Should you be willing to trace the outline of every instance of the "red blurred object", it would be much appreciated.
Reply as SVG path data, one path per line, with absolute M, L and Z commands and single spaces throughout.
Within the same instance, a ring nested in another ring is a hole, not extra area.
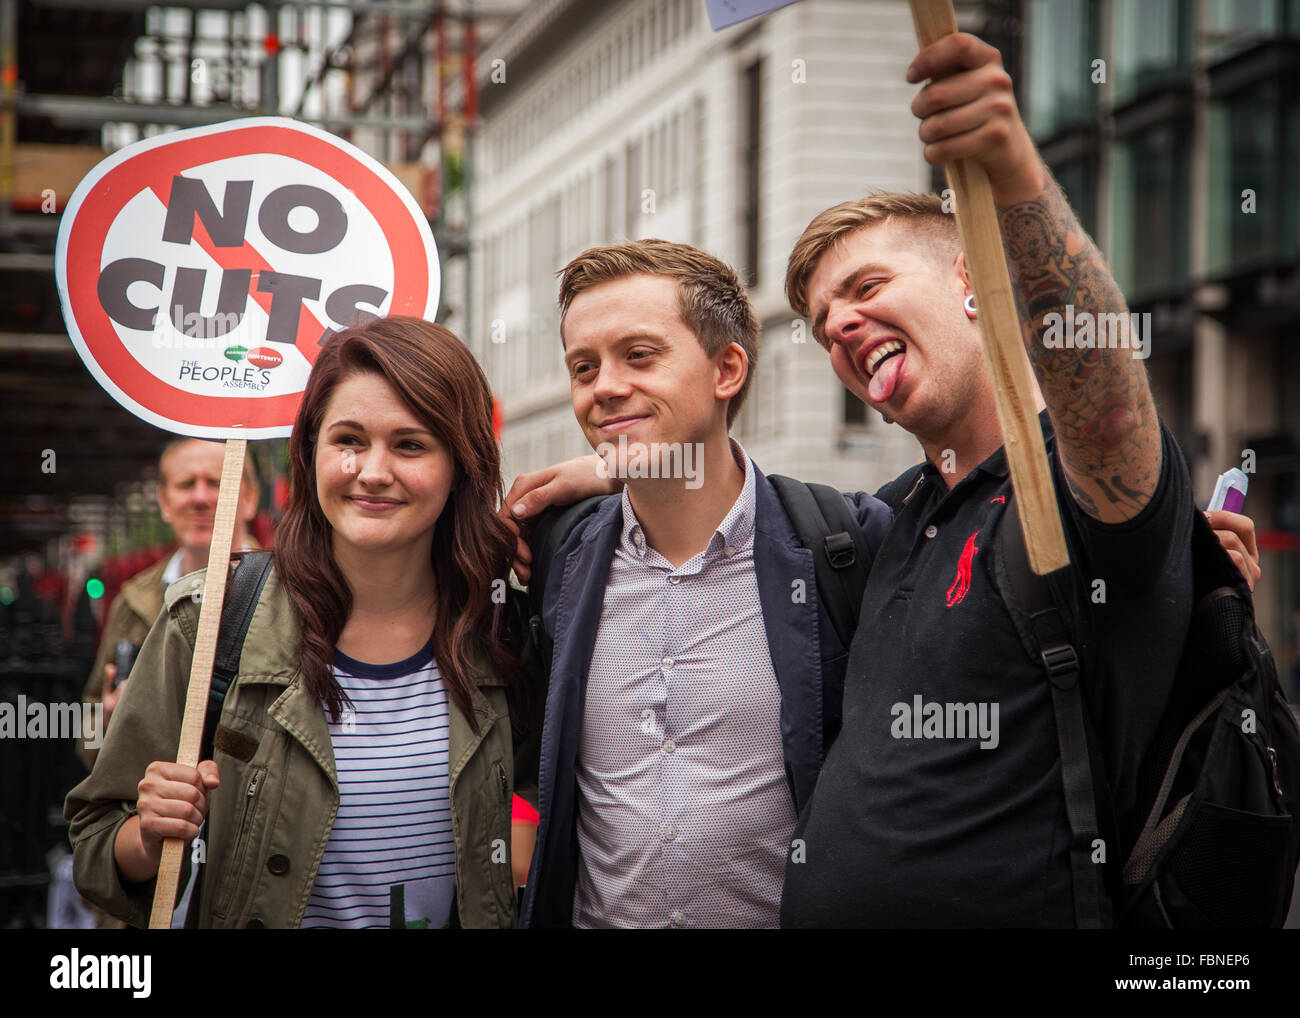
M 281 47 L 278 34 L 274 32 L 269 32 L 264 39 L 264 46 L 265 52 L 269 55 L 274 55 L 280 51 Z
M 280 476 L 275 479 L 273 490 L 273 503 L 276 510 L 283 512 L 287 507 L 289 490 L 287 477 Z
M 515 794 L 512 804 L 512 822 L 537 825 L 540 819 L 539 814 L 528 802 Z
M 272 546 L 273 538 L 273 528 L 269 515 L 265 512 L 259 512 L 249 525 L 249 531 L 254 540 L 264 549 L 268 549 Z
M 1292 552 L 1300 550 L 1300 535 L 1295 532 L 1281 531 L 1259 531 L 1257 535 L 1257 545 L 1260 551 L 1271 551 Z
M 500 441 L 502 437 L 504 425 L 504 414 L 501 402 L 495 395 L 493 398 L 493 429 L 495 440 Z

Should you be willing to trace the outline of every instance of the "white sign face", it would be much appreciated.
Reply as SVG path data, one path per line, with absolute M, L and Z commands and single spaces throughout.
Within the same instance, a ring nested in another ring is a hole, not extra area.
M 439 303 L 439 263 L 429 224 L 409 193 L 379 162 L 327 132 L 284 118 L 255 118 L 163 135 L 126 147 L 104 160 L 80 184 L 63 214 L 56 250 L 56 278 L 70 337 L 92 374 L 119 403 L 144 420 L 169 431 L 204 438 L 262 438 L 288 435 L 319 344 L 331 333 L 377 315 L 405 315 L 433 320 Z

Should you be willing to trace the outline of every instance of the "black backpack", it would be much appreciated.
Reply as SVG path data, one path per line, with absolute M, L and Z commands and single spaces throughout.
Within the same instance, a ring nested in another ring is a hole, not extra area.
M 1052 691 L 1067 811 L 1072 832 L 1071 859 L 1076 921 L 1080 927 L 1189 928 L 1281 927 L 1287 915 L 1300 848 L 1300 729 L 1279 684 L 1275 663 L 1255 620 L 1251 592 L 1202 513 L 1196 511 L 1192 533 L 1193 609 L 1170 698 L 1139 770 L 1137 796 L 1139 825 L 1121 839 L 1080 682 L 1083 667 L 1071 637 L 1078 611 L 1057 573 L 1040 577 L 1029 569 L 1014 497 L 1010 497 L 996 532 L 995 580 L 1030 658 L 1041 661 Z M 1109 891 L 1113 914 L 1102 890 Z
M 781 475 L 768 475 L 803 546 L 813 551 L 817 590 L 842 646 L 849 648 L 855 631 L 872 557 L 860 526 L 837 489 L 821 484 L 809 484 Z M 547 580 L 553 560 L 575 527 L 584 519 L 594 513 L 607 496 L 594 496 L 568 506 L 549 509 L 538 520 L 532 539 L 533 560 L 528 595 L 531 634 L 549 673 L 554 644 L 542 625 L 542 603 Z

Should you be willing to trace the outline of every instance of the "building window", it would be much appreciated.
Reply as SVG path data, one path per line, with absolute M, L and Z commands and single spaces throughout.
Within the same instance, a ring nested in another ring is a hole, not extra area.
M 1100 85 L 1093 82 L 1093 60 L 1097 58 L 1097 0 L 1030 0 L 1028 8 L 1029 59 L 1027 91 L 1028 127 L 1035 136 L 1048 137 L 1073 124 L 1090 121 L 1094 117 Z
M 867 424 L 867 405 L 857 396 L 846 388 L 841 388 L 843 399 L 842 421 L 845 426 L 854 427 L 861 427 Z
M 694 163 L 691 173 L 691 242 L 698 247 L 705 247 L 707 179 L 707 112 L 706 101 L 703 96 L 696 96 L 693 103 L 692 127 L 693 137 L 691 148 Z
M 1294 80 L 1270 78 L 1245 86 L 1210 104 L 1209 129 L 1210 184 L 1208 261 L 1211 273 L 1237 272 L 1266 267 L 1297 257 L 1300 222 L 1297 206 L 1300 195 L 1295 185 L 1295 167 L 1300 164 L 1300 108 Z
M 1284 13 L 1281 9 L 1288 0 L 1207 0 L 1206 17 L 1202 37 L 1210 45 L 1209 60 L 1215 62 L 1277 34 L 1283 25 Z M 1300 3 L 1290 2 L 1292 29 L 1297 28 L 1297 20 L 1300 16 Z
M 1051 170 L 1084 229 L 1095 238 L 1097 234 L 1096 221 L 1097 161 L 1095 155 L 1091 154 L 1052 165 Z
M 671 118 L 669 131 L 667 192 L 670 197 L 676 197 L 680 190 L 681 132 L 682 117 L 680 112 L 674 112 Z
M 1173 84 L 1184 84 L 1189 82 L 1193 23 L 1190 0 L 1114 0 L 1112 39 L 1114 100 L 1117 104 L 1127 102 L 1141 94 L 1160 90 Z
M 642 183 L 644 179 L 644 147 L 641 138 L 627 143 L 626 150 L 625 176 L 626 180 L 625 193 L 625 234 L 629 240 L 637 239 L 639 229 Z
M 741 164 L 738 182 L 740 241 L 740 265 L 742 281 L 751 287 L 757 286 L 759 279 L 759 247 L 760 225 L 759 217 L 762 92 L 761 85 L 762 59 L 748 65 L 741 74 L 739 110 L 741 135 Z
M 1156 124 L 1114 145 L 1111 264 L 1117 281 L 1132 303 L 1182 291 L 1187 284 L 1188 214 L 1189 125 L 1182 119 Z
M 604 200 L 604 216 L 601 226 L 601 235 L 606 242 L 613 242 L 617 233 L 618 212 L 617 203 L 617 172 L 616 163 L 613 157 L 607 157 L 604 164 L 603 180 Z

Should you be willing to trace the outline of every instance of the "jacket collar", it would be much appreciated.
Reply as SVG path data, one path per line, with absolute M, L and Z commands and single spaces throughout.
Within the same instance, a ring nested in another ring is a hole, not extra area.
M 124 582 L 120 591 L 120 595 L 133 612 L 150 623 L 157 617 L 163 603 L 163 596 L 166 588 L 163 582 L 163 574 L 173 555 L 166 555 L 156 563 Z

